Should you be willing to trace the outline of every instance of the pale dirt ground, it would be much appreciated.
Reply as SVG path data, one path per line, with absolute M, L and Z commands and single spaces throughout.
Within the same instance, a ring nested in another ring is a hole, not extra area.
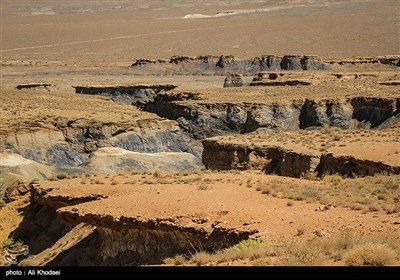
M 82 215 L 89 214 L 110 215 L 116 217 L 137 217 L 143 220 L 158 218 L 171 218 L 176 222 L 196 226 L 192 220 L 196 218 L 204 218 L 208 221 L 200 226 L 209 226 L 218 219 L 224 226 L 241 229 L 259 229 L 258 235 L 262 240 L 275 241 L 280 238 L 293 236 L 299 228 L 305 228 L 306 234 L 301 238 L 311 238 L 315 230 L 323 230 L 331 234 L 337 233 L 345 228 L 357 229 L 361 233 L 369 234 L 378 233 L 395 233 L 398 229 L 398 225 L 392 224 L 400 218 L 399 213 L 389 214 L 378 212 L 362 214 L 359 212 L 341 207 L 336 207 L 324 212 L 316 211 L 321 204 L 296 201 L 292 207 L 286 205 L 289 200 L 264 195 L 256 191 L 254 187 L 249 187 L 246 181 L 250 178 L 255 186 L 258 181 L 268 183 L 277 177 L 266 175 L 253 171 L 243 172 L 210 172 L 187 175 L 182 174 L 162 175 L 158 178 L 151 175 L 133 175 L 125 174 L 71 179 L 54 182 L 42 182 L 39 188 L 52 189 L 49 196 L 80 197 L 90 194 L 99 194 L 109 196 L 108 198 L 63 208 L 59 211 L 72 211 Z M 319 185 L 322 189 L 326 183 L 301 179 L 280 177 L 284 183 L 298 183 L 304 187 L 311 185 Z M 203 190 L 198 189 L 200 185 L 207 185 L 207 189 Z M 85 184 L 80 183 L 85 180 Z
M 212 224 L 218 222 L 220 227 L 248 230 L 258 230 L 253 238 L 269 243 L 309 241 L 318 238 L 328 239 L 348 231 L 354 231 L 361 235 L 372 236 L 391 236 L 398 239 L 398 229 L 399 213 L 388 214 L 382 211 L 371 212 L 367 213 L 337 206 L 324 211 L 320 211 L 322 204 L 278 198 L 263 194 L 255 189 L 258 183 L 266 184 L 276 181 L 277 177 L 262 174 L 254 171 L 234 172 L 210 172 L 191 174 L 152 175 L 124 173 L 72 179 L 55 182 L 42 182 L 39 188 L 52 189 L 48 196 L 75 198 L 92 194 L 107 196 L 107 198 L 59 209 L 63 212 L 72 212 L 82 217 L 86 215 L 113 216 L 115 220 L 123 217 L 134 218 L 145 221 L 149 219 L 164 219 L 175 224 L 210 229 Z M 299 188 L 317 187 L 323 190 L 326 182 L 279 177 L 280 184 L 297 184 Z M 329 261 L 323 265 L 344 265 L 340 262 L 335 263 Z M 247 260 L 243 260 L 235 265 L 245 265 Z M 298 230 L 302 230 L 304 234 L 298 236 Z M 289 200 L 294 203 L 288 205 Z
M 266 54 L 313 54 L 332 57 L 355 56 L 369 56 L 399 53 L 399 6 L 397 1 L 370 0 L 332 1 L 276 1 L 183 1 L 179 0 L 159 1 L 89 1 L 33 1 L 27 2 L 4 0 L 1 7 L 2 22 L 1 35 L 1 62 L 39 61 L 89 65 L 128 65 L 138 58 L 167 58 L 173 55 L 230 54 L 245 58 Z M 184 15 L 193 14 L 215 15 L 219 11 L 262 9 L 269 9 L 273 10 L 253 13 L 243 13 L 231 16 L 197 19 L 183 19 Z
M 0 89 L 0 98 L 1 102 L 0 113 L 0 132 L 5 133 L 26 130 L 31 130 L 41 128 L 54 129 L 54 125 L 57 118 L 65 118 L 71 120 L 84 119 L 98 121 L 105 123 L 113 123 L 126 124 L 134 126 L 138 126 L 137 121 L 149 120 L 145 125 L 161 125 L 170 123 L 170 121 L 160 118 L 154 114 L 141 111 L 135 107 L 122 104 L 116 103 L 105 97 L 71 93 L 66 93 L 61 91 L 49 92 L 43 89 L 33 90 Z

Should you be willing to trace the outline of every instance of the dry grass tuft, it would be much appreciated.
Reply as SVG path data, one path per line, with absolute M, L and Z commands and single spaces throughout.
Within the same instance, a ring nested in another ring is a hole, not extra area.
M 272 244 L 254 240 L 245 240 L 232 247 L 212 253 L 201 251 L 186 257 L 179 255 L 175 257 L 164 260 L 164 263 L 174 265 L 195 265 L 199 266 L 208 265 L 222 265 L 234 262 L 240 265 L 244 262 L 251 265 L 307 266 L 324 265 L 331 265 L 333 261 L 340 265 L 352 265 L 350 266 L 363 265 L 380 266 L 398 263 L 400 256 L 400 241 L 397 236 L 389 235 L 361 235 L 357 232 L 346 228 L 341 234 L 333 235 L 328 234 L 309 240 L 305 240 L 301 238 L 294 238 L 287 240 L 282 240 Z M 304 234 L 304 230 L 299 229 L 300 235 Z
M 324 176 L 319 182 L 312 183 L 306 187 L 301 185 L 301 181 L 286 181 L 280 178 L 273 179 L 266 182 L 262 180 L 256 184 L 256 190 L 264 194 L 286 199 L 292 199 L 300 201 L 315 202 L 319 202 L 326 205 L 341 206 L 356 210 L 360 210 L 364 212 L 374 212 L 382 210 L 389 214 L 400 213 L 400 175 L 377 175 L 372 177 L 358 178 L 353 179 L 347 178 L 343 178 L 336 174 Z
M 210 187 L 206 182 L 202 181 L 201 181 L 198 186 L 197 189 L 200 190 L 209 190 L 210 188 Z
M 348 251 L 344 256 L 344 261 L 347 265 L 352 266 L 384 266 L 393 263 L 396 258 L 396 252 L 391 248 L 384 244 L 377 244 L 369 243 L 367 244 L 359 245 Z

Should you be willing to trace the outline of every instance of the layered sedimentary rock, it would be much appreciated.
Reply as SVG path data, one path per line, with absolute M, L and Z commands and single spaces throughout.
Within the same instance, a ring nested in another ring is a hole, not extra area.
M 128 167 L 137 171 L 153 171 L 170 172 L 189 171 L 193 171 L 202 167 L 201 160 L 190 153 L 178 152 L 143 153 L 133 152 L 118 148 L 104 147 L 106 148 L 101 148 L 92 153 L 87 162 L 85 162 L 84 167 L 95 172 L 109 172 L 122 170 Z
M 225 81 L 224 82 L 224 87 L 239 87 L 243 86 L 243 76 L 240 74 L 235 73 L 226 77 Z
M 342 99 L 300 99 L 264 102 L 216 103 L 212 104 L 205 101 L 198 101 L 191 103 L 183 101 L 179 103 L 179 97 L 175 94 L 176 100 L 170 95 L 158 95 L 154 102 L 146 104 L 146 110 L 167 118 L 176 120 L 182 129 L 186 131 L 193 137 L 197 139 L 234 132 L 245 133 L 253 131 L 259 128 L 265 128 L 275 130 L 292 130 L 323 127 L 325 125 L 329 125 L 344 129 L 363 127 L 375 128 L 390 118 L 399 115 L 399 98 L 370 98 L 358 97 Z
M 399 119 L 400 105 L 396 87 L 390 87 L 380 84 L 380 81 L 397 81 L 398 75 L 395 71 L 363 73 L 342 73 L 314 71 L 269 71 L 257 73 L 254 77 L 250 87 L 235 87 L 188 92 L 175 91 L 158 94 L 153 101 L 145 102 L 138 105 L 140 109 L 154 113 L 160 116 L 177 121 L 182 129 L 194 138 L 199 139 L 229 133 L 247 133 L 260 128 L 275 130 L 314 129 L 329 125 L 343 129 L 356 128 L 378 128 L 382 125 L 389 126 Z
M 246 75 L 253 75 L 258 72 L 262 71 L 291 70 L 326 70 L 331 68 L 347 70 L 347 67 L 361 65 L 380 65 L 384 67 L 396 67 L 400 66 L 400 56 L 395 55 L 391 56 L 365 57 L 333 60 L 335 59 L 328 59 L 324 60 L 317 56 L 313 55 L 263 55 L 249 59 L 240 59 L 230 55 L 224 55 L 218 56 L 209 55 L 205 56 L 192 57 L 184 56 L 174 56 L 169 59 L 152 60 L 146 59 L 138 59 L 131 65 L 134 75 L 220 75 L 222 76 L 235 73 Z
M 153 100 L 156 95 L 160 92 L 165 91 L 169 91 L 177 87 L 174 85 L 166 84 L 168 85 L 131 85 L 123 86 L 119 85 L 111 86 L 75 86 L 75 93 L 86 94 L 99 95 L 104 96 L 111 97 L 112 100 L 122 103 L 129 104 L 136 104 L 137 101 L 144 101 Z
M 55 172 L 54 168 L 22 157 L 18 154 L 6 153 L 0 153 L 0 199 L 2 199 L 6 202 L 10 202 L 15 200 L 28 193 L 30 189 L 27 183 L 33 180 L 45 180 L 51 178 Z
M 270 55 L 264 55 L 260 57 L 256 57 L 251 59 L 238 59 L 231 55 L 212 56 L 207 56 L 190 57 L 186 56 L 174 56 L 167 60 L 157 60 L 137 59 L 132 65 L 133 74 L 144 75 L 170 75 L 174 74 L 185 75 L 225 75 L 235 73 L 246 75 L 252 75 L 260 71 L 271 70 L 324 70 L 328 68 L 326 64 L 318 56 L 306 55 L 286 55 L 282 56 Z
M 154 195 L 149 196 L 147 191 L 143 191 L 140 186 L 135 187 L 124 185 L 103 187 L 97 186 L 85 188 L 78 192 L 74 189 L 59 182 L 57 188 L 46 186 L 36 185 L 32 187 L 32 205 L 29 213 L 19 227 L 18 231 L 32 250 L 32 260 L 35 264 L 46 265 L 119 265 L 161 264 L 164 258 L 175 256 L 177 254 L 187 254 L 197 247 L 209 251 L 217 250 L 233 245 L 257 232 L 256 230 L 237 225 L 237 229 L 223 220 L 229 211 L 204 211 L 202 205 L 207 203 L 206 199 L 178 213 L 168 206 L 176 203 L 176 198 L 172 196 L 166 197 L 166 203 L 158 201 Z M 177 195 L 182 199 L 187 200 L 188 191 L 185 195 Z M 157 202 L 156 210 L 152 205 Z M 210 192 L 207 197 L 213 196 Z M 158 213 L 163 209 L 163 214 Z
M 333 174 L 337 173 L 347 177 L 362 176 L 371 176 L 375 174 L 400 174 L 400 163 L 395 145 L 399 130 L 390 130 L 386 136 L 381 136 L 380 132 L 372 132 L 357 141 L 353 141 L 351 131 L 344 132 L 332 130 L 324 133 L 308 131 L 301 134 L 287 133 L 257 133 L 233 137 L 222 136 L 203 140 L 203 162 L 206 168 L 220 170 L 238 169 L 243 170 L 250 169 L 261 170 L 266 173 L 299 178 L 308 174 L 316 174 L 320 176 L 327 174 Z
M 85 119 L 71 120 L 63 118 L 58 118 L 51 129 L 36 128 L 35 130 L 10 133 L 1 137 L 1 150 L 19 154 L 26 158 L 42 163 L 57 167 L 76 166 L 82 165 L 91 153 L 102 147 L 119 147 L 130 151 L 143 152 L 187 152 L 196 154 L 188 144 L 175 123 L 168 121 L 143 120 L 133 123 L 105 123 L 98 121 Z
M 55 87 L 55 85 L 48 83 L 31 83 L 27 84 L 21 84 L 16 86 L 16 89 L 22 90 L 23 89 L 32 89 L 43 88 L 49 90 Z

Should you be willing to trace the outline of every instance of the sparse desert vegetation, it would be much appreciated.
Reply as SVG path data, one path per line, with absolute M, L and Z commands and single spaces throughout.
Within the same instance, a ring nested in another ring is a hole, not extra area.
M 203 251 L 197 252 L 187 256 L 179 255 L 172 258 L 165 259 L 164 263 L 168 265 L 185 265 L 204 266 L 225 265 L 242 266 L 240 265 L 299 266 L 328 265 L 373 266 L 379 266 L 392 265 L 399 262 L 400 252 L 400 241 L 398 236 L 364 236 L 350 230 L 344 230 L 340 235 L 316 238 L 307 241 L 298 239 L 284 240 L 280 242 L 262 242 L 254 240 L 249 240 L 243 241 L 232 247 L 211 253 Z
M 276 197 L 300 201 L 315 202 L 319 202 L 325 205 L 335 207 L 339 206 L 346 207 L 364 212 L 384 211 L 389 214 L 400 212 L 400 175 L 395 175 L 391 176 L 379 175 L 372 177 L 349 179 L 344 179 L 338 175 L 326 175 L 319 181 L 311 181 L 306 185 L 300 181 L 287 182 L 278 177 L 270 181 L 259 181 L 254 187 L 263 194 L 267 194 Z

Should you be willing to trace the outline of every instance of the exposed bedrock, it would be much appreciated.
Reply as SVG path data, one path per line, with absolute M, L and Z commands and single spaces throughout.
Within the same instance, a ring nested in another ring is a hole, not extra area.
M 30 83 L 28 84 L 21 84 L 16 86 L 16 89 L 22 90 L 23 89 L 32 89 L 43 88 L 50 91 L 50 89 L 55 87 L 55 85 L 47 83 Z
M 113 100 L 121 103 L 130 104 L 128 105 L 134 104 L 138 101 L 146 101 L 153 100 L 158 93 L 162 91 L 169 91 L 177 87 L 174 85 L 166 84 L 168 85 L 141 85 L 119 86 L 74 86 L 76 93 L 83 94 L 88 94 L 105 96 L 109 97 Z
M 355 57 L 347 59 L 333 60 L 327 61 L 327 63 L 331 64 L 344 65 L 342 66 L 355 65 L 378 64 L 381 64 L 391 66 L 395 66 L 399 67 L 400 65 L 400 56 L 398 55 L 385 55 L 387 56 L 366 57 Z
M 226 77 L 225 81 L 224 82 L 224 87 L 240 87 L 244 86 L 243 81 L 243 76 L 240 74 L 235 73 Z
M 362 159 L 351 156 L 332 155 L 332 153 L 302 152 L 292 150 L 277 146 L 256 146 L 249 144 L 234 144 L 212 139 L 203 140 L 203 163 L 208 169 L 217 170 L 226 170 L 235 169 L 244 170 L 248 169 L 261 170 L 266 173 L 299 178 L 303 175 L 309 173 L 314 173 L 320 176 L 327 174 L 333 174 L 337 173 L 348 177 L 361 176 L 370 176 L 379 173 L 385 172 L 389 174 L 400 174 L 400 166 L 391 166 L 385 163 Z
M 352 117 L 358 121 L 363 123 L 367 123 L 372 128 L 376 127 L 392 116 L 400 112 L 400 99 L 397 99 L 397 102 L 393 102 L 392 100 L 388 100 L 383 98 L 355 98 L 351 100 L 351 104 L 353 108 L 353 113 Z
M 138 75 L 170 75 L 174 74 L 185 75 L 226 75 L 234 73 L 245 75 L 253 75 L 259 71 L 272 70 L 324 70 L 329 68 L 318 56 L 308 55 L 286 55 L 282 56 L 270 55 L 264 55 L 260 57 L 256 57 L 251 59 L 238 59 L 231 55 L 212 56 L 207 56 L 190 57 L 186 56 L 174 56 L 167 60 L 159 60 L 137 59 L 132 65 L 133 72 Z
M 203 166 L 200 159 L 189 153 L 179 152 L 142 153 L 129 151 L 119 148 L 104 147 L 99 149 L 92 153 L 88 161 L 84 163 L 83 167 L 93 171 L 99 171 L 104 173 L 122 170 L 127 167 L 134 167 L 136 171 L 154 171 L 156 170 L 164 172 L 195 171 L 194 170 L 199 169 Z
M 399 99 L 391 98 L 369 98 L 359 97 L 335 100 L 336 99 L 314 100 L 306 99 L 259 103 L 244 102 L 235 104 L 227 103 L 185 102 L 196 96 L 189 93 L 181 93 L 177 94 L 159 94 L 154 101 L 143 105 L 142 109 L 166 118 L 176 120 L 184 131 L 188 132 L 193 138 L 198 139 L 229 133 L 246 133 L 254 131 L 259 128 L 278 130 L 291 130 L 323 127 L 325 124 L 345 129 L 360 127 L 367 127 L 374 128 L 399 114 Z
M 248 59 L 240 59 L 230 55 L 212 56 L 214 55 L 207 55 L 205 56 L 192 57 L 186 56 L 174 56 L 169 59 L 152 60 L 146 59 L 138 59 L 131 65 L 133 74 L 138 75 L 214 75 L 225 76 L 234 73 L 238 73 L 244 75 L 253 75 L 257 72 L 271 70 L 324 70 L 328 69 L 332 66 L 347 69 L 348 66 L 369 64 L 370 65 L 381 65 L 387 67 L 400 67 L 400 56 L 397 55 L 391 56 L 365 57 L 323 61 L 320 57 L 313 55 L 264 55 Z
M 375 174 L 400 174 L 400 167 L 392 166 L 379 162 L 368 160 L 357 159 L 357 158 L 350 156 L 344 156 L 334 155 L 329 153 L 321 156 L 319 165 L 317 166 L 316 171 L 320 174 L 333 174 L 337 173 L 347 177 L 362 176 L 371 176 Z
M 188 144 L 186 136 L 182 134 L 178 126 L 166 120 L 156 123 L 149 120 L 143 120 L 134 125 L 127 123 L 104 123 L 87 119 L 69 120 L 60 117 L 54 124 L 53 129 L 39 129 L 25 132 L 11 133 L 1 137 L 1 146 L 3 151 L 19 154 L 26 158 L 42 163 L 57 167 L 78 166 L 82 164 L 88 157 L 93 152 L 102 147 L 118 147 L 129 151 L 142 152 L 187 152 L 199 156 L 198 152 L 194 151 Z
M 107 199 L 107 196 L 96 195 L 96 193 L 82 194 L 77 196 L 65 194 L 52 194 L 52 189 L 41 188 L 40 184 L 32 187 L 32 203 L 28 208 L 22 222 L 14 233 L 24 240 L 31 250 L 31 256 L 25 261 L 34 265 L 55 265 L 59 266 L 72 265 L 112 265 L 117 266 L 151 264 L 161 264 L 163 259 L 180 254 L 190 254 L 200 249 L 209 251 L 213 251 L 231 246 L 255 233 L 255 230 L 246 230 L 224 227 L 220 223 L 204 224 L 193 223 L 191 216 L 185 217 L 184 213 L 178 217 L 163 217 L 146 218 L 139 216 L 123 216 L 80 211 L 80 204 L 91 203 L 97 200 Z
M 158 218 L 145 220 L 133 217 L 114 217 L 110 215 L 98 215 L 94 214 L 80 215 L 68 210 L 61 209 L 59 212 L 64 220 L 74 223 L 81 221 L 91 225 L 95 225 L 99 234 L 100 246 L 98 250 L 100 264 L 105 265 L 120 265 L 161 264 L 162 260 L 168 257 L 172 257 L 178 254 L 187 254 L 199 248 L 209 251 L 217 250 L 231 246 L 244 239 L 247 239 L 252 232 L 216 227 L 208 229 L 194 226 L 177 224 L 171 219 Z

